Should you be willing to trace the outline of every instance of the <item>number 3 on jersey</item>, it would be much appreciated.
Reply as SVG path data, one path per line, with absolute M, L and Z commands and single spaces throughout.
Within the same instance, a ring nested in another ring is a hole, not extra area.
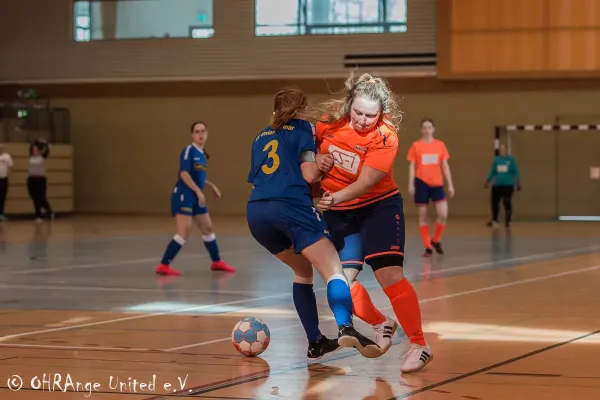
M 266 163 L 262 165 L 261 169 L 265 174 L 269 175 L 274 173 L 278 168 L 280 164 L 280 159 L 277 153 L 278 145 L 278 140 L 273 140 L 268 142 L 263 149 L 263 151 L 268 151 L 267 156 L 268 157 Z M 271 166 L 268 166 L 269 160 L 271 160 Z

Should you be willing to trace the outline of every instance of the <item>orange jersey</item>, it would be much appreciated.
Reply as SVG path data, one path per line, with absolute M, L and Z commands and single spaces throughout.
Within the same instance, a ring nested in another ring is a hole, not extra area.
M 357 181 L 363 166 L 367 166 L 385 172 L 386 176 L 371 188 L 369 192 L 357 198 L 332 208 L 338 210 L 358 208 L 393 195 L 399 192 L 393 177 L 393 167 L 398 147 L 398 140 L 395 129 L 382 122 L 371 131 L 363 133 L 357 132 L 349 126 L 349 120 L 345 119 L 335 123 L 327 124 L 319 122 L 316 126 L 316 139 L 319 152 L 323 154 L 331 154 L 334 159 L 334 166 L 323 178 L 321 182 L 323 190 L 331 192 L 337 192 Z
M 444 143 L 434 138 L 431 142 L 427 143 L 422 140 L 418 140 L 413 143 L 409 150 L 407 158 L 409 162 L 415 162 L 415 177 L 422 180 L 428 185 L 432 187 L 436 187 L 443 186 L 443 178 L 441 166 L 442 162 L 449 159 L 449 153 Z

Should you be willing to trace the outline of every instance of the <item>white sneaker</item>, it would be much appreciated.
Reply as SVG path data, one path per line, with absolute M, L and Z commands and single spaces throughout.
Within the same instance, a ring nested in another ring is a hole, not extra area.
M 401 368 L 402 373 L 407 373 L 416 372 L 424 368 L 427 364 L 433 360 L 433 355 L 430 346 L 421 346 L 417 344 L 411 344 L 410 350 L 405 354 L 404 358 L 405 360 Z
M 394 320 L 389 317 L 386 317 L 386 321 L 380 324 L 373 326 L 373 329 L 375 337 L 375 341 L 382 351 L 382 354 L 384 354 L 388 351 L 392 344 L 392 338 L 398 328 L 398 324 Z

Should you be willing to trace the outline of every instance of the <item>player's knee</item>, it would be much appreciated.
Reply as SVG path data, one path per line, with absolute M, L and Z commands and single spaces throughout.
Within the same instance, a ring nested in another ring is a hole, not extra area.
M 437 220 L 438 223 L 442 224 L 446 224 L 447 220 L 447 215 L 438 215 Z
M 348 267 L 344 268 L 344 274 L 348 282 L 350 287 L 355 283 L 358 275 L 360 271 L 358 269 L 354 268 L 346 268 Z
M 308 284 L 313 284 L 313 277 L 312 275 L 308 276 L 303 276 L 295 275 L 294 278 L 294 283 L 303 284 L 310 285 Z
M 373 257 L 366 260 L 367 264 L 371 266 L 372 270 L 375 272 L 384 268 L 397 266 L 398 267 L 403 267 L 404 260 L 404 256 L 400 254 L 387 254 Z

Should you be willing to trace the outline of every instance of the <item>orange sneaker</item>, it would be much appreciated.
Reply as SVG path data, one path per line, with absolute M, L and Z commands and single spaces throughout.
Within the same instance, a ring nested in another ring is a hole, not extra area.
M 212 262 L 211 266 L 211 270 L 214 271 L 222 271 L 232 273 L 236 271 L 237 270 L 233 267 L 229 265 L 222 260 L 218 260 L 220 261 L 216 261 Z
M 156 274 L 162 275 L 173 276 L 181 276 L 180 272 L 172 268 L 168 265 L 161 264 L 157 266 L 156 270 Z

